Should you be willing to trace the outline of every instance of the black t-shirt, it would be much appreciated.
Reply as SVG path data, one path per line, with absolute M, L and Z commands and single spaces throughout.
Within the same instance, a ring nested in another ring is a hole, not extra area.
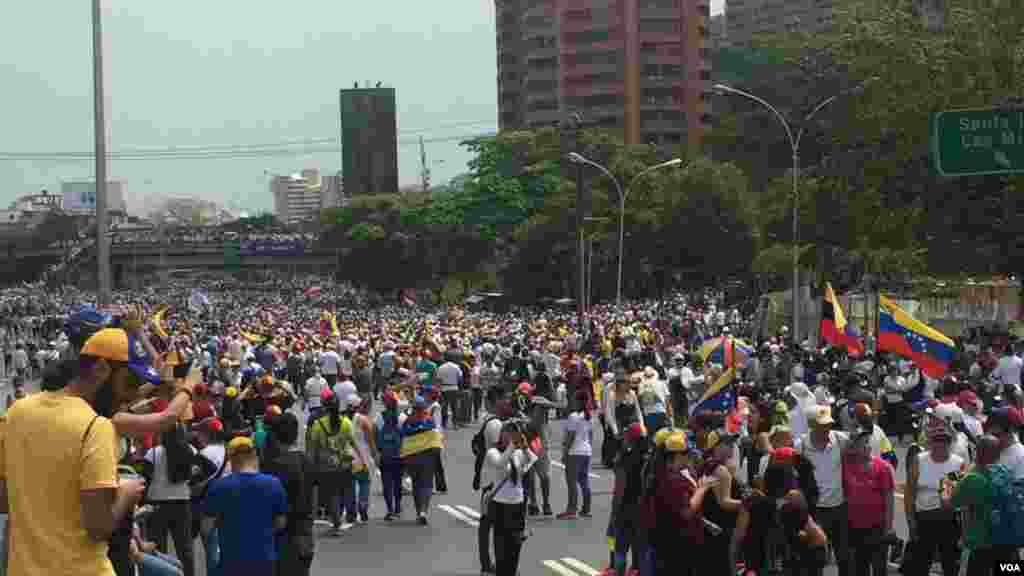
M 263 471 L 278 478 L 285 490 L 288 500 L 287 529 L 288 535 L 312 535 L 313 523 L 311 500 L 312 491 L 311 486 L 313 465 L 302 451 L 290 450 L 279 453 L 262 466 Z

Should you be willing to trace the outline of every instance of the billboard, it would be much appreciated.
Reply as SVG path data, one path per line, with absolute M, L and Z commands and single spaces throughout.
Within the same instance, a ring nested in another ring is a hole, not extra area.
M 96 207 L 96 187 L 94 181 L 74 181 L 72 182 L 62 182 L 61 189 L 63 200 L 63 209 L 68 212 L 75 213 L 95 213 Z M 107 188 L 108 198 L 107 205 L 109 210 L 125 210 L 124 195 L 125 183 L 120 181 L 108 181 Z
M 240 254 L 243 256 L 287 256 L 300 255 L 305 252 L 305 243 L 301 240 L 246 240 L 241 242 L 240 247 Z

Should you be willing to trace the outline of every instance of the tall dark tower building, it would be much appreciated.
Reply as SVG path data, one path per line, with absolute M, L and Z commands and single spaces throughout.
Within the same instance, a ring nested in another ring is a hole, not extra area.
M 398 191 L 396 93 L 395 89 L 380 87 L 368 88 L 341 89 L 340 95 L 343 185 L 346 194 L 350 196 L 381 193 L 394 193 Z

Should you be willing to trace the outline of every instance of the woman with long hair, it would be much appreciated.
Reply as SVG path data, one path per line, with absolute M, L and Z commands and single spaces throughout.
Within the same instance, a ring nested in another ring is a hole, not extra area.
M 563 452 L 565 456 L 566 483 L 568 492 L 567 506 L 566 511 L 558 515 L 558 519 L 574 519 L 577 515 L 577 505 L 579 493 L 582 493 L 582 507 L 579 511 L 580 515 L 588 518 L 591 514 L 591 499 L 590 478 L 593 437 L 592 409 L 589 392 L 585 387 L 576 391 L 575 405 L 577 409 L 570 413 L 566 422 L 563 440 Z
M 708 497 L 704 501 L 704 516 L 711 522 L 721 528 L 720 532 L 707 534 L 704 542 L 707 555 L 714 563 L 707 565 L 707 573 L 712 575 L 731 576 L 734 568 L 727 561 L 736 519 L 742 503 L 739 499 L 739 488 L 736 476 L 736 465 L 734 457 L 734 444 L 738 437 L 718 430 L 708 433 L 705 442 L 705 454 L 707 459 L 701 467 L 700 477 L 714 478 L 717 482 Z
M 200 457 L 193 446 L 187 441 L 185 430 L 180 425 L 160 433 L 160 445 L 147 451 L 144 458 L 143 475 L 147 480 L 148 486 L 147 499 L 156 508 L 150 520 L 149 535 L 157 544 L 161 552 L 167 553 L 167 538 L 169 533 L 173 541 L 176 555 L 182 563 L 185 576 L 192 576 L 194 572 L 190 481 L 193 474 L 193 467 Z

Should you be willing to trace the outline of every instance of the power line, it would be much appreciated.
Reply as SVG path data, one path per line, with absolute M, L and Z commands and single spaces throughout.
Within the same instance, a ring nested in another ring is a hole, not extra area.
M 297 140 L 290 140 L 267 143 L 214 145 L 186 145 L 156 148 L 124 148 L 108 153 L 109 158 L 119 158 L 123 156 L 176 154 L 181 153 L 188 154 L 212 152 L 231 152 L 240 151 L 245 152 L 264 149 L 280 149 L 298 146 L 302 147 L 325 144 L 340 144 L 340 137 L 322 137 Z M 35 159 L 95 157 L 92 151 L 78 152 L 57 151 L 59 152 L 0 152 L 0 159 Z M 398 134 L 414 134 L 447 128 L 487 125 L 493 125 L 493 120 L 480 120 L 482 121 L 463 122 L 444 124 L 429 128 L 423 128 L 398 131 Z
M 324 145 L 330 142 L 317 145 L 305 145 L 298 147 L 286 147 L 250 149 L 213 150 L 205 149 L 140 152 L 113 152 L 107 155 L 112 160 L 192 160 L 237 159 L 297 156 L 318 153 L 339 153 L 342 149 L 340 145 Z M 91 153 L 18 153 L 14 154 L 0 154 L 0 161 L 40 161 L 77 162 L 92 161 L 95 156 Z M 469 140 L 489 135 L 476 133 L 432 138 L 424 138 L 422 142 L 448 142 Z M 399 146 L 418 145 L 420 139 L 407 139 L 398 141 Z

